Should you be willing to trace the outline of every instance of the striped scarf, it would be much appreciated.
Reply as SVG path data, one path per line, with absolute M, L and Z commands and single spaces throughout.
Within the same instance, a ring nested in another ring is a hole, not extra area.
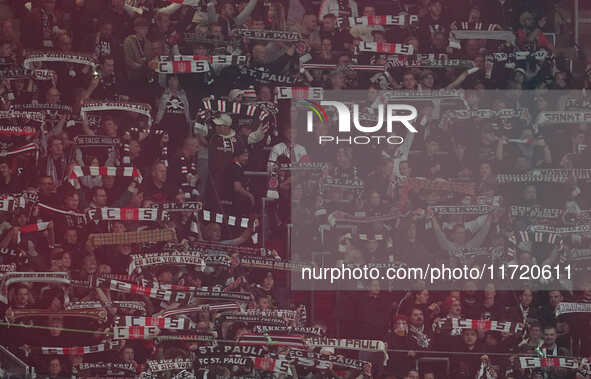
M 88 112 L 118 111 L 122 111 L 131 112 L 139 114 L 148 118 L 148 124 L 151 125 L 152 123 L 152 119 L 151 112 L 152 110 L 150 105 L 145 103 L 123 102 L 112 102 L 105 101 L 101 102 L 87 102 L 82 105 L 81 110 L 81 117 L 86 118 Z
M 122 347 L 121 343 L 118 341 L 114 341 L 112 342 L 106 342 L 96 345 L 89 346 L 71 347 L 40 347 L 40 351 L 42 355 L 82 355 L 105 352 L 111 351 L 115 351 Z
M 101 166 L 74 166 L 69 176 L 70 181 L 71 180 L 86 176 L 108 176 L 131 177 L 136 178 L 141 184 L 142 178 L 140 172 L 137 168 L 133 167 L 123 167 Z
M 165 221 L 169 219 L 168 212 L 154 208 L 117 208 L 104 207 L 100 208 L 90 208 L 87 213 L 89 220 L 100 221 Z
M 467 319 L 449 318 L 439 319 L 440 320 L 433 324 L 433 329 L 440 331 L 450 331 L 456 329 L 472 329 L 486 331 L 493 331 L 512 334 L 517 334 L 524 331 L 524 325 L 520 323 L 508 322 L 510 321 L 503 322 L 491 320 L 479 320 Z
M 290 99 L 299 99 L 318 100 L 322 100 L 324 96 L 324 88 L 320 87 L 275 87 L 275 100 Z
M 254 219 L 246 217 L 240 217 L 228 215 L 223 214 L 208 210 L 199 210 L 193 214 L 200 220 L 206 222 L 213 222 L 230 226 L 238 226 L 242 228 L 254 228 L 258 226 L 258 219 Z
M 416 23 L 420 20 L 417 15 L 412 15 L 400 14 L 398 15 L 369 16 L 355 17 L 349 17 L 349 24 L 352 26 L 358 25 L 371 26 L 375 26 L 379 25 L 386 26 L 402 26 L 411 25 Z
M 51 51 L 32 51 L 26 52 L 23 63 L 24 68 L 28 69 L 32 69 L 34 68 L 32 64 L 36 62 L 51 62 L 72 63 L 86 65 L 90 66 L 94 68 L 96 66 L 96 62 L 93 56 L 87 53 L 64 53 L 53 50 Z
M 231 65 L 241 65 L 246 64 L 247 56 L 235 55 L 199 56 L 177 55 L 175 56 L 160 56 L 158 59 L 156 72 L 160 73 L 169 74 L 196 73 L 200 73 L 210 71 L 210 65 L 217 67 L 223 67 Z
M 370 52 L 377 53 L 390 54 L 413 55 L 414 53 L 414 46 L 409 44 L 393 43 L 385 43 L 377 42 L 363 41 L 359 46 L 359 52 Z
M 572 313 L 591 313 L 591 303 L 582 303 L 566 302 L 562 302 L 555 308 L 555 318 L 563 314 Z
M 132 327 L 135 326 L 155 326 L 160 329 L 177 330 L 184 330 L 195 329 L 196 324 L 188 319 L 184 318 L 151 317 L 132 316 L 115 317 L 115 325 L 120 326 Z
M 198 116 L 202 121 L 209 120 L 214 113 L 229 113 L 242 116 L 243 117 L 250 117 L 263 121 L 271 114 L 261 106 L 253 104 L 244 104 L 220 99 L 216 99 L 212 97 L 209 97 L 202 100 L 201 109 L 198 114 Z
M 158 326 L 113 326 L 113 340 L 145 339 L 150 339 L 154 338 L 159 334 L 159 330 Z
M 16 155 L 28 152 L 34 151 L 36 152 L 35 157 L 35 161 L 37 161 L 38 157 L 38 152 L 39 148 L 37 144 L 33 143 L 30 143 L 19 147 L 4 151 L 0 151 L 4 156 L 9 156 Z

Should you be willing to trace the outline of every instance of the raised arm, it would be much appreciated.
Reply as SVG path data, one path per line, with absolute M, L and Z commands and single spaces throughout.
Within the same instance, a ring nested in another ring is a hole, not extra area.
M 257 4 L 258 0 L 250 0 L 243 10 L 240 14 L 236 16 L 235 21 L 236 25 L 241 25 L 247 21 L 251 14 L 254 10 Z
M 217 1 L 213 0 L 207 3 L 207 19 L 209 24 L 211 24 L 217 22 L 219 17 L 216 10 L 216 2 Z
M 488 213 L 485 222 L 483 226 L 476 234 L 466 245 L 466 247 L 471 248 L 480 247 L 485 240 L 488 235 L 490 228 L 492 224 L 492 217 L 493 217 L 491 213 Z

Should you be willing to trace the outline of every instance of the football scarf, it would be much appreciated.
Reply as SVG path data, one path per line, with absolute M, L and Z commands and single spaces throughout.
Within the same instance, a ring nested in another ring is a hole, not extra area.
M 383 341 L 375 340 L 347 339 L 341 339 L 326 337 L 312 337 L 305 340 L 307 346 L 312 348 L 321 347 L 332 347 L 336 349 L 340 349 L 373 352 L 381 352 L 385 354 L 384 362 L 384 366 L 386 365 L 389 357 L 387 351 L 387 346 Z
M 433 330 L 450 332 L 455 329 L 471 329 L 485 331 L 492 331 L 513 334 L 518 334 L 524 331 L 524 325 L 520 323 L 508 322 L 503 322 L 491 320 L 479 320 L 467 319 L 446 318 L 437 320 L 433 325 Z
M 314 367 L 317 368 L 321 368 L 317 361 L 328 362 L 330 366 L 337 366 L 362 371 L 367 375 L 371 376 L 371 372 L 372 364 L 369 362 L 345 357 L 342 355 L 325 355 L 317 352 L 293 349 L 292 348 L 286 356 L 290 359 L 294 359 L 295 366 L 307 367 L 311 367 L 309 363 L 304 362 L 304 360 L 312 360 L 316 361 Z M 322 365 L 326 367 L 326 364 Z
M 485 257 L 490 258 L 494 262 L 498 260 L 503 254 L 503 247 L 481 247 L 479 248 L 463 248 L 457 249 L 450 251 L 450 255 L 458 259 L 464 263 L 471 261 L 474 257 Z
M 581 225 L 561 227 L 556 227 L 544 225 L 530 225 L 528 228 L 529 231 L 536 233 L 544 233 L 559 234 L 582 233 L 586 233 L 591 232 L 591 225 Z
M 224 356 L 243 355 L 255 357 L 260 357 L 267 354 L 268 350 L 262 347 L 253 345 L 240 345 L 233 343 L 229 343 L 218 341 L 215 345 L 209 346 L 199 346 L 195 352 L 197 356 L 209 356 L 213 355 Z
M 578 369 L 584 366 L 589 365 L 585 358 L 584 362 L 579 362 L 579 358 L 557 357 L 542 357 L 524 356 L 520 356 L 519 359 L 521 369 L 544 368 L 557 367 L 571 369 Z
M 283 271 L 299 271 L 304 268 L 308 268 L 313 266 L 311 264 L 299 263 L 287 261 L 278 261 L 276 260 L 259 258 L 255 257 L 244 256 L 240 258 L 240 266 L 255 269 L 259 269 Z
M 419 178 L 407 177 L 402 186 L 401 191 L 407 192 L 411 190 L 416 190 L 420 191 L 424 190 L 431 191 L 438 191 L 436 192 L 444 191 L 475 196 L 475 184 L 473 183 L 450 182 L 445 180 L 431 180 L 423 178 Z
M 89 318 L 101 323 L 105 323 L 108 317 L 106 309 L 100 308 L 96 308 L 73 310 L 58 311 L 58 312 L 46 309 L 42 309 L 26 308 L 22 309 L 14 308 L 16 309 L 9 308 L 5 314 L 6 320 L 12 323 L 13 322 L 19 319 L 37 317 L 58 317 L 65 318 L 69 317 L 84 318 Z
M 205 254 L 221 253 L 222 254 L 234 254 L 254 256 L 267 257 L 274 257 L 278 255 L 276 251 L 272 249 L 262 248 L 255 248 L 249 247 L 235 246 L 224 244 L 218 242 L 204 241 L 194 241 L 190 243 L 192 247 L 199 249 Z
M 163 318 L 164 317 L 176 316 L 187 313 L 200 312 L 210 312 L 231 311 L 240 310 L 240 306 L 235 303 L 229 303 L 225 304 L 204 304 L 195 306 L 191 306 L 181 307 L 174 309 L 165 311 L 161 313 Z
M 246 369 L 252 367 L 253 358 L 248 356 L 224 356 L 222 357 L 214 355 L 212 356 L 205 356 L 197 358 L 199 366 L 203 366 L 222 365 L 226 367 L 231 366 L 239 366 Z
M 305 322 L 305 307 L 301 306 L 300 308 L 294 310 L 288 309 L 276 309 L 268 310 L 250 309 L 240 313 L 242 314 L 253 315 L 265 317 L 272 317 L 290 320 L 291 321 L 297 321 L 299 325 L 299 323 Z
M 36 103 L 29 104 L 16 104 L 12 106 L 13 110 L 24 112 L 38 112 L 44 115 L 64 114 L 69 115 L 72 113 L 72 107 L 68 105 L 60 104 Z
M 368 16 L 356 17 L 349 17 L 349 25 L 352 26 L 360 25 L 367 26 L 376 26 L 380 25 L 385 26 L 402 26 L 413 25 L 419 21 L 418 15 L 412 15 L 400 14 L 398 15 Z
M 320 186 L 324 189 L 329 188 L 338 188 L 350 190 L 360 191 L 360 192 L 365 190 L 365 187 L 363 183 L 360 179 L 343 179 L 339 178 L 325 177 Z
M 145 287 L 112 279 L 107 279 L 97 278 L 96 286 L 102 287 L 105 283 L 107 289 L 117 292 L 133 294 L 141 296 L 145 296 L 162 301 L 170 302 L 174 302 L 186 305 L 190 302 L 193 296 L 191 292 L 173 291 L 150 287 Z
M 320 87 L 275 87 L 275 99 L 279 100 L 288 99 L 297 99 L 318 100 L 322 100 L 324 96 L 324 88 Z
M 207 255 L 203 257 L 203 259 L 205 263 L 205 265 L 210 266 L 219 266 L 230 267 L 232 263 L 232 259 L 229 255 L 221 254 L 210 254 L 212 255 Z
M 132 373 L 138 373 L 138 368 L 134 364 L 128 363 L 99 362 L 82 362 L 84 363 L 77 364 L 72 367 L 72 373 L 77 374 L 82 373 L 90 371 L 97 371 L 110 373 L 120 371 L 124 371 Z
M 200 221 L 207 222 L 213 222 L 230 226 L 238 226 L 242 228 L 255 228 L 258 224 L 258 219 L 254 219 L 246 217 L 240 217 L 227 215 L 208 210 L 200 210 L 193 213 Z
M 28 233 L 44 231 L 48 229 L 49 223 L 50 222 L 43 222 L 39 221 L 36 223 L 17 227 L 20 234 L 21 233 Z
M 575 270 L 580 269 L 586 268 L 587 264 L 591 259 L 591 249 L 587 248 L 581 249 L 577 248 L 564 249 L 562 260 L 563 258 L 566 263 L 566 261 L 571 262 L 576 264 L 579 263 L 581 267 L 575 267 Z
M 478 109 L 464 110 L 446 111 L 445 116 L 455 119 L 471 119 L 475 118 L 480 119 L 491 119 L 495 118 L 504 119 L 516 119 L 529 120 L 530 117 L 528 108 L 508 108 L 497 110 L 485 109 Z
M 511 216 L 518 217 L 538 218 L 545 219 L 554 219 L 558 218 L 562 216 L 565 210 L 553 208 L 545 208 L 526 206 L 510 206 Z
M 66 216 L 66 222 L 68 226 L 78 226 L 87 224 L 87 215 L 82 213 L 78 213 L 73 211 L 68 211 L 52 207 L 43 203 L 37 203 L 38 208 L 48 212 L 56 213 L 62 215 Z
M 285 334 L 289 335 L 314 336 L 322 337 L 325 334 L 324 329 L 319 328 L 307 327 L 278 326 L 274 325 L 253 325 L 253 331 L 258 334 L 266 334 L 283 335 Z
M 9 150 L 0 150 L 0 156 L 5 156 L 5 157 L 22 154 L 24 153 L 35 152 L 35 160 L 37 160 L 38 156 L 38 152 L 39 148 L 37 144 L 33 143 L 31 143 L 15 148 L 13 148 Z
M 558 233 L 548 233 L 540 231 L 532 232 L 525 230 L 514 232 L 510 235 L 509 240 L 512 244 L 516 245 L 520 242 L 527 242 L 531 241 L 540 242 L 544 242 L 544 237 L 546 237 L 548 243 L 553 244 L 558 243 L 562 243 L 562 239 L 558 237 Z M 530 234 L 533 234 L 534 240 L 530 239 Z
M 0 135 L 7 139 L 7 136 L 35 136 L 38 132 L 42 131 L 45 120 L 45 115 L 41 112 L 7 110 L 9 111 L 0 111 Z
M 339 65 L 335 64 L 313 63 L 305 63 L 300 66 L 304 69 L 314 70 L 349 71 L 373 71 L 384 72 L 384 66 L 374 65 Z
M 240 74 L 248 78 L 253 81 L 258 81 L 266 83 L 273 83 L 287 85 L 292 85 L 296 84 L 298 76 L 296 75 L 286 75 L 278 74 L 244 66 L 240 66 Z
M 89 346 L 71 347 L 40 347 L 40 351 L 42 355 L 82 355 L 105 352 L 111 351 L 115 351 L 122 347 L 121 343 L 118 341 L 114 341 L 112 342 L 106 342 L 96 345 Z
M 495 207 L 488 205 L 455 205 L 451 206 L 434 206 L 428 207 L 435 213 L 439 215 L 480 215 L 489 213 L 493 211 Z
M 284 319 L 275 317 L 267 317 L 259 315 L 255 315 L 249 314 L 245 312 L 223 312 L 220 316 L 216 321 L 217 329 L 219 329 L 224 322 L 240 322 L 249 324 L 266 325 L 288 326 L 288 321 Z
M 137 272 L 142 272 L 146 267 L 150 267 L 168 265 L 188 265 L 200 267 L 202 272 L 205 269 L 206 263 L 199 253 L 187 252 L 163 252 L 159 253 L 151 253 L 135 255 L 131 255 L 131 261 L 128 268 L 128 275 L 131 275 Z
M 260 40 L 271 41 L 275 41 L 294 42 L 304 40 L 299 32 L 277 31 L 270 30 L 246 29 L 236 29 L 232 31 L 234 35 L 239 38 Z
M 362 41 L 358 47 L 360 52 L 367 52 L 387 54 L 414 55 L 414 46 L 409 44 L 393 43 L 384 43 L 378 42 Z
M 305 349 L 306 347 L 305 343 L 303 338 L 298 336 L 290 336 L 262 334 L 244 334 L 239 337 L 238 342 L 239 345 L 260 345 L 279 346 L 300 349 Z
M 591 169 L 535 169 L 521 174 L 501 174 L 497 175 L 497 183 L 501 184 L 510 183 L 526 183 L 530 182 L 553 183 L 565 183 L 571 176 L 579 180 L 591 180 Z
M 475 30 L 480 31 L 484 30 L 493 31 L 502 29 L 500 25 L 496 24 L 488 24 L 480 22 L 458 22 L 454 21 L 451 25 L 451 29 L 464 30 Z
M 29 70 L 34 69 L 31 63 L 38 62 L 49 62 L 72 63 L 91 66 L 93 69 L 96 65 L 96 62 L 94 58 L 91 54 L 83 53 L 61 53 L 63 52 L 53 51 L 34 51 L 26 52 L 23 63 L 24 68 Z
M 17 80 L 28 79 L 30 78 L 35 80 L 44 81 L 50 80 L 56 75 L 55 71 L 46 69 L 27 69 L 19 67 L 18 68 L 0 69 L 0 79 L 11 80 Z
M 131 112 L 139 114 L 148 118 L 148 122 L 151 126 L 152 121 L 151 110 L 152 112 L 151 106 L 145 103 L 123 102 L 87 102 L 82 105 L 81 110 L 81 115 L 83 119 L 86 118 L 88 112 L 120 111 Z
M 185 212 L 189 212 L 189 213 L 201 210 L 202 208 L 202 202 L 196 201 L 186 201 L 179 203 L 160 203 L 151 205 L 154 208 L 161 209 L 169 213 Z
M 177 330 L 187 330 L 196 328 L 196 324 L 188 319 L 184 318 L 149 317 L 135 316 L 125 316 L 121 317 L 116 317 L 114 321 L 116 326 L 155 326 L 160 329 Z
M 136 178 L 141 184 L 142 180 L 142 177 L 139 170 L 134 167 L 123 167 L 101 166 L 74 166 L 71 171 L 69 175 L 69 179 L 72 180 L 77 179 L 81 177 L 88 176 L 110 176 L 129 177 Z
M 535 123 L 533 127 L 537 134 L 540 126 L 559 124 L 579 124 L 589 122 L 591 119 L 591 112 L 587 111 L 567 110 L 569 111 L 543 111 L 539 113 Z
M 435 54 L 419 54 L 411 56 L 403 55 L 396 55 L 389 58 L 384 67 L 384 71 L 388 72 L 397 68 L 425 68 L 430 69 L 455 67 L 456 68 L 470 68 L 474 66 L 472 61 L 463 59 L 436 58 Z
M 110 305 L 117 309 L 117 313 L 121 313 L 125 315 L 131 315 L 134 313 L 138 313 L 141 315 L 146 315 L 147 312 L 146 307 L 144 302 L 140 301 L 113 301 Z M 99 301 L 79 301 L 75 302 L 70 302 L 64 306 L 66 310 L 100 309 L 104 307 L 105 305 Z
M 231 102 L 226 100 L 209 97 L 202 100 L 201 107 L 202 110 L 198 112 L 198 117 L 202 120 L 210 120 L 215 113 L 228 113 L 238 115 L 245 117 L 251 117 L 260 120 L 265 120 L 270 114 L 269 112 L 263 109 L 263 107 L 253 104 Z
M 507 42 L 511 44 L 511 45 L 515 45 L 516 36 L 513 32 L 509 31 L 487 30 L 452 30 L 450 33 L 450 47 L 454 48 L 458 48 L 459 44 L 456 40 L 469 39 L 475 39 L 498 40 L 502 40 Z
M 116 137 L 102 136 L 97 136 L 82 135 L 74 137 L 74 142 L 77 146 L 86 147 L 108 147 L 115 146 L 120 144 L 120 140 Z
M 517 62 L 521 62 L 526 60 L 532 58 L 541 63 L 547 61 L 553 61 L 554 57 L 545 50 L 540 50 L 536 51 L 518 51 L 506 53 L 493 53 L 485 56 L 487 68 L 486 69 L 487 77 L 490 78 L 494 64 L 499 63 L 504 63 L 504 67 L 507 69 L 515 69 Z
M 113 326 L 113 340 L 119 340 L 142 339 L 150 339 L 154 338 L 159 334 L 159 330 L 158 326 Z
M 156 72 L 160 73 L 169 74 L 198 73 L 206 72 L 210 71 L 210 65 L 217 66 L 242 65 L 246 64 L 247 56 L 235 55 L 199 56 L 191 56 L 179 55 L 177 56 L 160 56 L 157 63 Z
M 159 341 L 186 341 L 201 342 L 205 342 L 209 344 L 213 344 L 217 343 L 216 336 L 217 338 L 217 332 L 205 333 L 200 333 L 192 332 L 192 334 L 186 335 L 180 335 L 176 334 L 172 335 L 159 335 L 155 338 Z
M 8 287 L 13 284 L 24 282 L 49 283 L 57 285 L 61 284 L 68 285 L 70 284 L 70 278 L 68 273 L 62 272 L 9 272 L 2 275 L 0 279 L 0 301 L 4 303 L 8 303 L 7 294 L 8 296 Z
M 562 302 L 558 304 L 555 310 L 555 318 L 563 314 L 572 313 L 591 313 L 591 303 L 580 303 L 566 302 Z
M 396 220 L 402 215 L 398 210 L 394 212 L 389 214 L 384 215 L 370 216 L 366 216 L 364 212 L 358 212 L 353 216 L 346 214 L 343 212 L 334 212 L 329 215 L 327 219 L 329 224 L 333 227 L 338 223 L 355 224 L 367 224 L 379 222 L 383 223 Z
M 90 208 L 87 213 L 90 220 L 99 221 L 150 221 L 159 222 L 166 221 L 169 219 L 168 212 L 153 208 L 114 208 L 105 207 L 101 208 Z

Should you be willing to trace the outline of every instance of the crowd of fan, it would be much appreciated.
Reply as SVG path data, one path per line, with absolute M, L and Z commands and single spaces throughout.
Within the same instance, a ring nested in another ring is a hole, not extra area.
M 390 290 L 377 281 L 357 292 L 303 293 L 289 290 L 291 272 L 240 267 L 232 247 L 262 247 L 275 250 L 275 261 L 313 261 L 288 249 L 287 239 L 309 240 L 316 251 L 327 251 L 325 263 L 388 263 L 414 265 L 449 262 L 449 253 L 461 248 L 508 247 L 510 233 L 539 222 L 527 215 L 510 217 L 510 206 L 553 208 L 579 215 L 589 208 L 589 181 L 571 178 L 564 183 L 497 183 L 496 175 L 551 168 L 586 168 L 591 137 L 587 124 L 545 127 L 539 134 L 531 127 L 539 111 L 558 107 L 551 90 L 586 89 L 591 81 L 591 70 L 577 81 L 544 33 L 563 29 L 552 1 L 475 0 L 321 1 L 200 1 L 41 0 L 30 3 L 11 1 L 12 16 L 0 24 L 0 73 L 21 67 L 28 50 L 93 53 L 98 68 L 72 63 L 50 62 L 34 68 L 54 70 L 50 80 L 0 77 L 0 110 L 7 111 L 19 104 L 58 104 L 71 106 L 71 112 L 47 111 L 43 133 L 30 137 L 0 135 L 0 148 L 7 151 L 34 141 L 38 149 L 14 155 L 0 154 L 0 192 L 8 196 L 36 193 L 24 206 L 0 213 L 0 249 L 23 252 L 18 258 L 0 255 L 1 263 L 19 272 L 65 272 L 77 280 L 115 274 L 127 275 L 131 255 L 147 251 L 143 244 L 94 245 L 88 237 L 91 233 L 123 233 L 167 227 L 175 229 L 176 243 L 186 247 L 198 242 L 216 242 L 228 245 L 233 264 L 196 271 L 189 266 L 164 266 L 134 278 L 164 285 L 177 284 L 213 288 L 234 285 L 233 291 L 254 294 L 248 309 L 294 309 L 303 303 L 308 308 L 307 326 L 323 329 L 327 336 L 386 342 L 392 351 L 385 366 L 382 353 L 322 348 L 322 354 L 343 354 L 373 363 L 372 376 L 388 378 L 475 378 L 485 362 L 501 378 L 587 378 L 586 374 L 565 368 L 521 369 L 516 355 L 591 357 L 590 316 L 556 317 L 554 311 L 560 302 L 591 303 L 591 283 L 584 280 L 573 287 L 567 283 L 531 281 L 523 291 L 495 290 L 495 283 L 462 282 L 458 291 L 432 291 L 419 282 L 410 284 L 411 292 Z M 511 109 L 529 106 L 530 117 L 524 120 L 442 119 L 431 114 L 432 107 L 420 107 L 420 132 L 399 146 L 322 146 L 304 131 L 303 119 L 279 105 L 273 95 L 275 86 L 319 87 L 332 90 L 367 90 L 369 105 L 385 90 L 468 90 L 460 94 L 471 109 Z M 110 328 L 100 323 L 60 317 L 68 302 L 89 301 L 142 300 L 152 316 L 179 305 L 139 295 L 53 284 L 21 282 L 6 289 L 7 302 L 1 310 L 44 309 L 58 316 L 32 316 L 33 323 L 50 329 L 2 328 L 0 343 L 50 378 L 67 377 L 80 362 L 118 362 L 145 365 L 146 360 L 181 357 L 195 359 L 196 350 L 208 342 L 129 340 L 117 351 L 66 356 L 39 354 L 38 347 L 90 346 L 101 342 Z M 163 203 L 199 202 L 207 210 L 260 221 L 243 229 L 194 217 L 190 212 L 170 213 L 170 219 L 160 222 L 140 220 L 68 222 L 65 215 L 101 208 L 149 208 Z M 291 79 L 291 83 L 264 82 L 235 65 L 209 71 L 175 75 L 156 72 L 158 56 L 183 54 L 193 56 L 246 55 L 248 67 Z M 363 40 L 412 44 L 416 53 L 473 61 L 478 70 L 463 67 L 407 68 L 388 65 L 386 53 L 359 53 L 357 47 Z M 502 256 L 502 263 L 565 265 L 564 248 L 589 248 L 589 233 L 570 234 L 562 245 L 519 240 L 512 256 Z M 465 22 L 498 25 L 498 29 L 514 31 L 516 47 L 498 40 L 462 40 L 461 46 L 449 47 L 449 32 Z M 205 121 L 199 115 L 205 97 L 267 106 L 272 116 L 263 120 L 218 112 Z M 431 326 L 443 318 L 507 321 L 525 324 L 524 332 L 506 333 L 468 329 L 445 332 Z M 276 200 L 261 213 L 262 199 L 267 196 L 268 181 L 245 171 L 273 171 L 283 161 L 295 165 L 321 161 L 328 163 L 320 175 L 279 170 Z M 329 223 L 323 215 L 388 215 L 399 212 L 395 219 L 371 224 L 362 237 L 320 227 Z M 253 331 L 250 324 L 237 323 L 217 331 L 217 312 L 199 311 L 187 314 L 200 333 L 215 333 L 222 340 L 234 340 Z M 150 118 L 126 112 L 101 112 L 95 124 L 79 115 L 84 102 L 144 102 L 154 109 Z M 475 197 L 442 191 L 413 189 L 403 196 L 404 180 L 407 176 L 476 184 Z M 438 215 L 431 206 L 472 203 L 476 197 L 490 199 L 500 196 L 490 213 L 479 215 Z M 398 26 L 347 26 L 347 17 L 401 14 L 418 15 L 418 24 Z M 234 28 L 299 32 L 304 40 L 295 42 L 242 39 L 232 35 Z M 547 60 L 525 60 L 510 68 L 497 63 L 491 71 L 486 68 L 488 54 L 547 50 Z M 144 177 L 108 176 L 71 176 L 75 167 L 134 166 Z M 359 377 L 362 371 L 339 367 L 314 370 L 293 366 L 292 375 L 306 378 Z M 285 375 L 229 366 L 210 368 L 210 376 L 259 377 Z M 103 136 L 120 139 L 120 145 L 83 147 L 76 145 L 75 136 Z M 448 357 L 450 376 L 437 364 L 417 365 L 421 357 Z M 520 104 L 519 93 L 499 90 L 536 90 L 533 104 Z M 311 64 L 334 64 L 334 69 L 300 69 L 300 58 L 307 55 Z M 327 176 L 348 185 L 317 191 Z M 48 221 L 46 230 L 26 234 L 19 228 Z M 354 64 L 385 66 L 385 72 L 354 70 Z M 151 250 L 162 249 L 162 244 L 149 244 Z M 532 143 L 510 143 L 511 138 Z M 98 331 L 91 335 L 73 330 Z

